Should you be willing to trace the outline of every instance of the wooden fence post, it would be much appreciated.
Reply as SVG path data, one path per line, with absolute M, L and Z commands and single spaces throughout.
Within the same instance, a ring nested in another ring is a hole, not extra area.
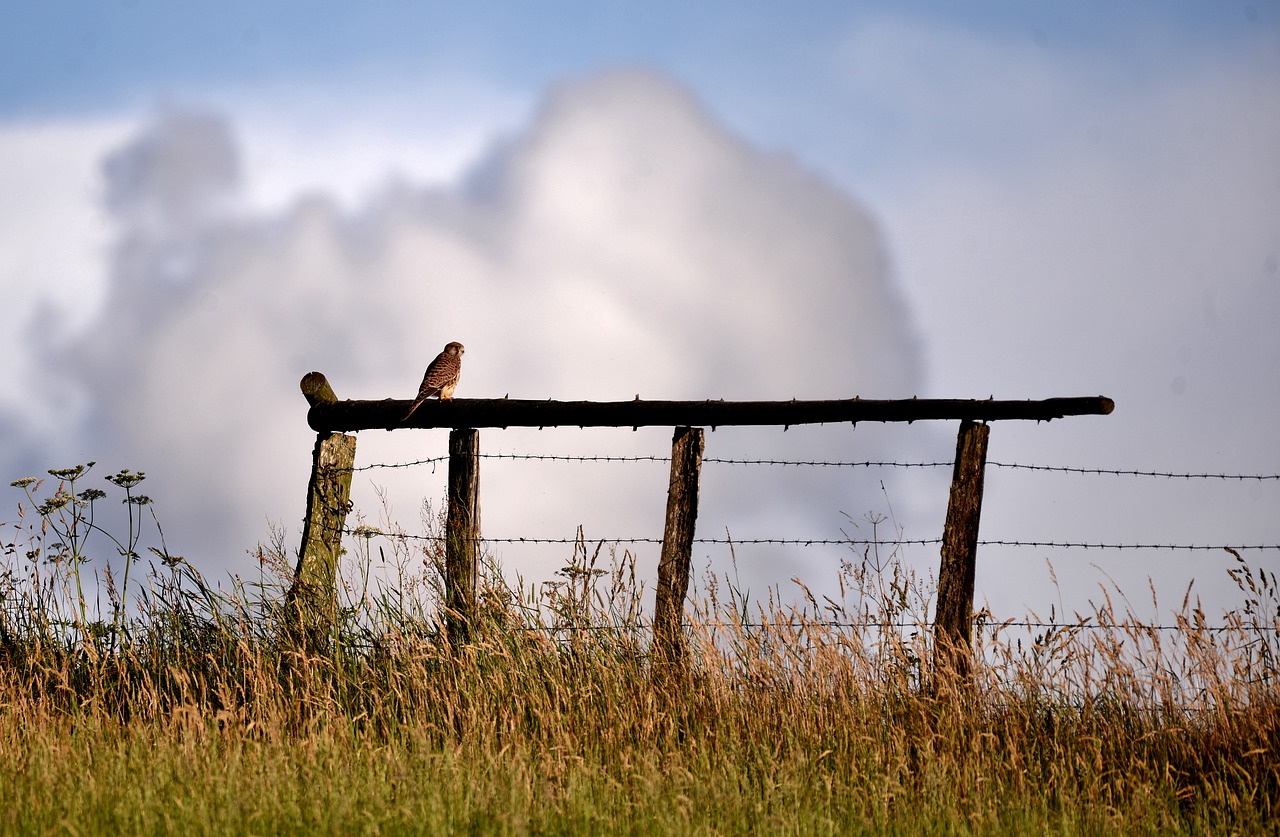
M 329 634 L 336 611 L 336 567 L 341 548 L 341 540 L 350 504 L 350 493 L 356 445 L 356 436 L 323 432 L 318 434 L 313 453 L 313 465 L 308 489 L 307 508 L 299 557 L 293 582 L 286 596 L 286 624 L 294 635 L 310 652 L 321 653 L 328 645 Z M 302 379 L 301 388 L 310 404 L 336 402 L 336 397 L 323 375 L 314 371 Z
M 940 674 L 947 671 L 967 678 L 970 671 L 972 647 L 972 619 L 977 547 L 989 429 L 989 425 L 966 420 L 962 422 L 959 430 L 948 509 L 944 528 L 934 629 L 935 665 Z
M 478 543 L 480 532 L 478 430 L 460 428 L 451 430 L 449 439 L 448 502 L 446 521 L 446 588 L 447 632 L 452 642 L 461 643 L 467 640 L 477 607 L 478 567 Z
M 287 596 L 291 619 L 309 629 L 311 638 L 323 641 L 336 609 L 335 573 L 348 506 L 356 438 L 330 431 L 406 427 L 451 427 L 445 569 L 447 633 L 455 641 L 465 641 L 475 621 L 478 594 L 479 488 L 478 427 L 627 426 L 674 426 L 670 480 L 653 621 L 653 653 L 657 661 L 681 663 L 688 659 L 682 620 L 688 590 L 704 440 L 702 425 L 751 425 L 873 421 L 880 422 L 962 419 L 942 546 L 934 636 L 937 665 L 967 675 L 972 664 L 972 617 L 977 544 L 990 420 L 1049 420 L 1069 415 L 1108 415 L 1115 403 L 1105 396 L 1019 401 L 936 399 L 760 402 L 686 401 L 563 402 L 502 399 L 455 399 L 427 402 L 406 424 L 403 412 L 411 402 L 393 399 L 339 402 L 322 374 L 313 371 L 300 384 L 310 406 L 307 423 L 320 434 L 315 450 L 306 524 L 295 580 Z
M 699 478 L 704 446 L 703 428 L 677 427 L 674 432 L 668 497 L 656 592 L 653 645 L 656 659 L 662 662 L 681 665 L 688 659 L 682 624 L 685 600 L 688 592 L 692 548 L 698 505 Z

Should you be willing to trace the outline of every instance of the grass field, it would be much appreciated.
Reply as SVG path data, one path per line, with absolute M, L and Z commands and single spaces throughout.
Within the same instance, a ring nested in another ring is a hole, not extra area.
M 686 669 L 662 666 L 648 657 L 648 632 L 629 556 L 603 556 L 582 544 L 552 586 L 507 585 L 491 566 L 470 642 L 452 646 L 437 625 L 438 556 L 398 547 L 386 562 L 369 539 L 357 541 L 344 567 L 343 606 L 324 653 L 307 654 L 289 642 L 279 600 L 290 569 L 280 542 L 261 550 L 262 578 L 220 590 L 162 546 L 134 563 L 132 579 L 96 577 L 101 604 L 84 594 L 92 561 L 73 481 L 61 507 L 35 496 L 6 534 L 0 607 L 0 831 L 7 833 L 685 833 L 1010 832 L 1267 833 L 1280 821 L 1280 704 L 1275 577 L 1239 563 L 1240 606 L 1224 630 L 1211 630 L 1193 606 L 1185 605 L 1175 633 L 1150 630 L 1105 607 L 1075 626 L 1028 635 L 1009 627 L 983 630 L 972 682 L 958 683 L 933 671 L 925 591 L 892 560 L 853 555 L 841 571 L 842 605 L 818 601 L 799 588 L 800 605 L 748 606 L 736 589 L 709 584 L 687 618 L 692 660 Z M 128 535 L 107 547 L 137 556 L 132 516 Z M 908 628 L 884 630 L 867 622 L 906 622 Z

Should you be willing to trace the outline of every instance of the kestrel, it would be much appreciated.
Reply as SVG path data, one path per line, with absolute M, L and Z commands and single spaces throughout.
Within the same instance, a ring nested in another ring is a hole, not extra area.
M 418 392 L 417 397 L 402 421 L 407 420 L 427 398 L 437 397 L 441 400 L 450 400 L 460 378 L 461 357 L 464 352 L 463 344 L 451 341 L 444 349 L 428 366 Z

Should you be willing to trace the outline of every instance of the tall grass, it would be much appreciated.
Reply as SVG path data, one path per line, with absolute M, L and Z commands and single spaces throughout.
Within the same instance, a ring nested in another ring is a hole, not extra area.
M 8 832 L 533 832 L 824 833 L 858 831 L 1247 832 L 1272 831 L 1280 813 L 1280 704 L 1276 684 L 1278 598 L 1274 575 L 1237 563 L 1242 606 L 1216 631 L 1188 600 L 1171 632 L 1140 624 L 1108 600 L 1067 627 L 1030 632 L 1016 625 L 982 625 L 968 686 L 931 677 L 930 591 L 890 554 L 850 554 L 831 597 L 819 597 L 797 582 L 798 604 L 751 600 L 726 577 L 707 575 L 687 617 L 692 664 L 674 671 L 651 662 L 643 592 L 632 558 L 580 541 L 564 569 L 548 584 L 507 583 L 492 561 L 486 564 L 480 614 L 467 645 L 451 645 L 438 619 L 442 560 L 434 541 L 405 541 L 385 524 L 353 539 L 342 568 L 341 607 L 326 654 L 309 654 L 289 644 L 280 607 L 292 567 L 280 536 L 258 550 L 260 576 L 216 586 L 160 543 L 144 560 L 140 546 L 159 531 L 135 527 L 120 541 L 92 534 L 91 503 L 63 473 L 62 486 L 28 484 L 20 518 L 5 530 L 0 596 L 0 830 Z M 50 506 L 41 489 L 72 498 Z

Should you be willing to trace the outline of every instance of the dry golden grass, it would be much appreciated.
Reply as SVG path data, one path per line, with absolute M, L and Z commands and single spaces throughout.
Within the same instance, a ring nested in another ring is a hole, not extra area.
M 1238 563 L 1242 607 L 1217 631 L 1187 602 L 1177 632 L 1151 630 L 1105 604 L 1077 626 L 1031 634 L 1014 626 L 985 626 L 971 683 L 935 677 L 924 609 L 929 594 L 894 561 L 851 560 L 840 573 L 841 597 L 820 600 L 799 586 L 799 604 L 748 606 L 735 588 L 708 578 L 689 619 L 690 668 L 667 670 L 649 660 L 647 627 L 629 555 L 612 558 L 581 544 L 555 584 L 530 591 L 488 568 L 482 612 L 467 645 L 451 646 L 437 624 L 438 555 L 412 552 L 397 540 L 357 538 L 344 570 L 343 607 L 325 654 L 302 654 L 286 640 L 278 604 L 289 570 L 281 543 L 261 551 L 263 577 L 219 591 L 186 562 L 158 549 L 154 567 L 99 611 L 80 602 L 76 556 L 27 520 L 8 549 L 0 593 L 0 829 L 6 832 L 542 832 L 813 833 L 858 832 L 1265 832 L 1280 818 L 1280 702 L 1276 686 L 1277 598 L 1274 577 Z M 395 545 L 388 560 L 375 543 Z

